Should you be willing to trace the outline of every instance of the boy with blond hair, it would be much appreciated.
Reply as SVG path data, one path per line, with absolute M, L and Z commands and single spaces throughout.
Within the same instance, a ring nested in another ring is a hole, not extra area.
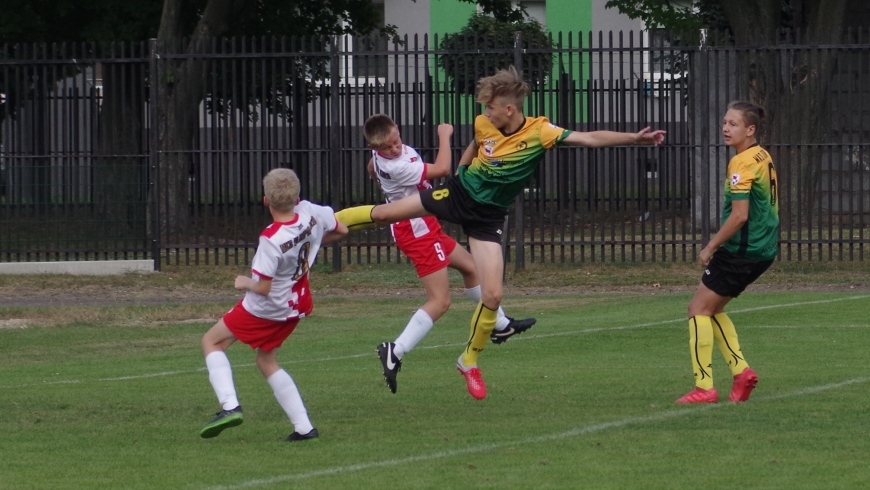
M 475 137 L 461 157 L 459 171 L 439 186 L 391 203 L 348 208 L 337 213 L 339 220 L 349 226 L 371 223 L 386 224 L 417 217 L 434 215 L 440 219 L 461 225 L 467 235 L 475 267 L 481 282 L 481 300 L 472 316 L 468 343 L 457 361 L 457 368 L 465 379 L 468 391 L 476 400 L 486 397 L 486 389 L 477 361 L 494 328 L 502 298 L 504 265 L 501 244 L 504 219 L 513 201 L 522 191 L 542 160 L 546 151 L 560 144 L 593 148 L 635 144 L 658 145 L 664 140 L 665 132 L 660 130 L 652 131 L 647 127 L 636 133 L 605 131 L 582 132 L 567 130 L 551 124 L 546 117 L 526 117 L 523 113 L 523 102 L 531 90 L 513 66 L 480 80 L 477 86 L 477 102 L 485 105 L 484 114 L 477 116 L 474 123 Z
M 243 422 L 243 414 L 233 382 L 231 365 L 224 351 L 238 339 L 256 350 L 256 364 L 271 387 L 278 402 L 294 426 L 294 431 L 283 440 L 290 442 L 314 439 L 320 435 L 311 423 L 299 392 L 292 377 L 277 364 L 277 350 L 294 330 L 300 319 L 312 313 L 313 305 L 308 276 L 320 246 L 339 240 L 347 234 L 347 228 L 337 221 L 331 208 L 299 200 L 300 183 L 293 170 L 280 168 L 269 172 L 263 180 L 264 195 L 263 204 L 269 208 L 273 221 L 260 235 L 258 247 L 252 261 L 252 276 L 236 276 L 234 284 L 236 289 L 245 291 L 245 297 L 202 336 L 202 345 L 210 382 L 223 409 L 199 432 L 202 438 L 216 437 L 225 429 L 239 425 Z

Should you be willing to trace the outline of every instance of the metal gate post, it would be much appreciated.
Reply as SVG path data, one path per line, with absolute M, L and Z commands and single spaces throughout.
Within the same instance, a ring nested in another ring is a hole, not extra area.
M 158 61 L 159 57 L 157 39 L 151 38 L 149 42 L 149 107 L 148 111 L 149 143 L 149 151 L 148 158 L 150 170 L 148 175 L 150 179 L 149 185 L 151 200 L 150 206 L 151 250 L 155 271 L 159 271 L 161 264 L 160 252 L 161 248 L 160 226 L 158 198 L 159 174 L 158 141 L 158 90 L 157 83 Z
M 339 37 L 333 35 L 330 39 L 331 48 L 330 53 L 330 132 L 330 141 L 329 146 L 331 183 L 330 187 L 331 199 L 331 205 L 336 212 L 340 204 L 341 182 L 340 141 L 340 133 L 339 120 L 340 116 L 339 97 L 340 72 L 339 67 Z M 336 242 L 332 247 L 332 271 L 337 272 L 341 271 L 341 246 Z
M 524 269 L 525 255 L 524 218 L 524 209 L 525 193 L 520 193 L 515 200 L 515 226 L 516 230 L 515 237 L 515 269 L 520 270 Z M 514 34 L 514 65 L 522 77 L 523 48 L 522 31 L 516 31 Z M 507 234 L 507 228 L 502 232 Z

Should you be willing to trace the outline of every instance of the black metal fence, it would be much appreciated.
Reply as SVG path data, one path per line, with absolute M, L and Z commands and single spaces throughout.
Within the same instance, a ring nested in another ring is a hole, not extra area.
M 521 268 L 526 262 L 641 261 L 691 261 L 718 226 L 725 169 L 730 155 L 718 133 L 727 102 L 744 97 L 763 102 L 771 116 L 761 140 L 774 157 L 780 179 L 782 260 L 862 260 L 870 238 L 870 48 L 866 32 L 851 33 L 847 45 L 802 47 L 786 37 L 781 45 L 739 49 L 705 36 L 687 46 L 670 45 L 675 37 L 653 32 L 560 34 L 550 46 L 526 46 L 520 36 L 481 46 L 470 42 L 460 50 L 441 50 L 438 37 L 407 38 L 389 43 L 344 39 L 232 39 L 193 44 L 147 42 L 125 45 L 4 45 L 0 55 L 0 262 L 148 258 L 156 263 L 247 263 L 269 217 L 261 202 L 261 177 L 274 167 L 292 167 L 302 178 L 304 197 L 339 208 L 383 200 L 363 169 L 368 157 L 360 127 L 369 114 L 388 113 L 400 126 L 405 143 L 417 147 L 424 159 L 434 160 L 436 124 L 454 123 L 454 163 L 473 136 L 472 120 L 481 110 L 465 85 L 443 70 L 440 58 L 462 54 L 462 76 L 473 79 L 492 72 L 506 57 L 519 67 L 535 59 L 533 91 L 525 106 L 526 115 L 545 115 L 565 129 L 635 131 L 646 126 L 668 130 L 666 143 L 658 148 L 632 147 L 602 149 L 559 148 L 551 151 L 510 214 L 506 245 L 507 258 Z M 386 228 L 357 232 L 324 253 L 331 264 L 401 261 Z M 449 232 L 463 241 L 460 230 L 448 225 Z

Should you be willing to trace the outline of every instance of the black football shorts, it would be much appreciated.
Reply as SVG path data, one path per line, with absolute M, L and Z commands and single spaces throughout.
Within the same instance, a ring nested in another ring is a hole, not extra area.
M 719 248 L 714 254 L 706 268 L 702 277 L 702 283 L 711 290 L 721 296 L 735 298 L 767 270 L 774 260 L 759 261 L 743 258 L 732 253 L 723 248 Z
M 479 240 L 501 243 L 505 218 L 507 210 L 475 201 L 462 185 L 457 176 L 453 175 L 449 177 L 437 187 L 420 191 L 420 199 L 425 210 L 442 220 L 460 225 L 465 234 Z

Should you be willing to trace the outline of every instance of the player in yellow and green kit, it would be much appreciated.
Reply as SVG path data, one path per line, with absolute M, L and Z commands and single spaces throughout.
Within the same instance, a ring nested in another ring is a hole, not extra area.
M 645 128 L 636 134 L 607 131 L 579 132 L 567 130 L 551 124 L 546 117 L 526 117 L 523 113 L 524 100 L 531 91 L 513 66 L 480 80 L 477 86 L 477 102 L 485 105 L 485 113 L 474 120 L 475 137 L 461 157 L 459 171 L 438 186 L 387 204 L 354 207 L 337 212 L 336 217 L 350 228 L 372 223 L 387 224 L 412 218 L 433 215 L 443 220 L 461 225 L 467 235 L 481 287 L 481 299 L 472 317 L 470 338 L 464 351 L 457 361 L 457 368 L 465 378 L 468 391 L 476 400 L 486 397 L 486 388 L 477 364 L 479 354 L 490 340 L 499 343 L 510 335 L 493 336 L 497 312 L 502 299 L 503 258 L 501 246 L 502 227 L 509 208 L 538 166 L 547 150 L 559 144 L 590 147 L 602 147 L 639 144 L 658 145 L 664 140 L 664 131 Z
M 721 228 L 699 254 L 699 263 L 706 267 L 700 283 L 688 307 L 691 354 L 696 388 L 679 399 L 676 403 L 718 403 L 718 395 L 713 385 L 712 368 L 712 352 L 714 339 L 734 376 L 729 401 L 742 402 L 748 399 L 758 380 L 757 374 L 748 365 L 742 353 L 734 325 L 724 311 L 724 307 L 769 268 L 778 253 L 779 225 L 776 173 L 771 157 L 757 142 L 756 135 L 764 117 L 764 108 L 748 102 L 737 101 L 730 103 L 723 119 L 722 133 L 726 144 L 738 152 L 729 162 L 724 190 L 724 202 Z

